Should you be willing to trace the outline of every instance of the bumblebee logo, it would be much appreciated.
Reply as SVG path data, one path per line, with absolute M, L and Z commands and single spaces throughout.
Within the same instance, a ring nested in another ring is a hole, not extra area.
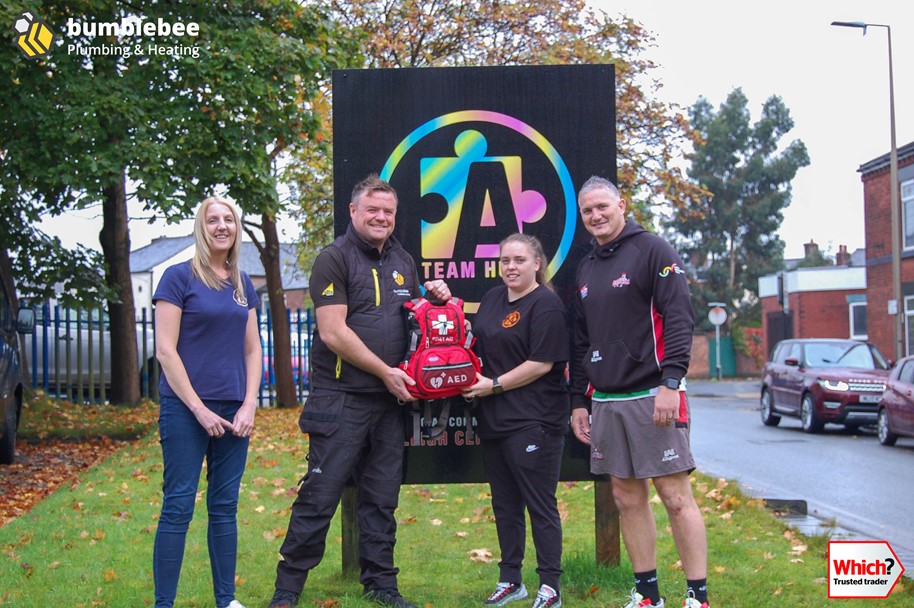
M 13 28 L 17 33 L 16 45 L 27 58 L 33 59 L 45 55 L 49 52 L 54 39 L 54 33 L 50 27 L 31 13 L 26 11 L 21 14 L 14 23 Z

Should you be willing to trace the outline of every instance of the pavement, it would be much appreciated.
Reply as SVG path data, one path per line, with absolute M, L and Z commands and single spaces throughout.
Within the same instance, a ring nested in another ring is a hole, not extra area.
M 757 399 L 760 395 L 761 381 L 757 379 L 730 379 L 716 380 L 687 378 L 687 388 L 689 395 L 699 397 L 722 398 L 730 397 L 737 398 Z

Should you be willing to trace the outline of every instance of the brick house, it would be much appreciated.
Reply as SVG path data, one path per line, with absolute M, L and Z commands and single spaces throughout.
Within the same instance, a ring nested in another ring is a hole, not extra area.
M 763 330 L 766 353 L 780 339 L 787 337 L 836 337 L 866 339 L 877 346 L 886 357 L 894 358 L 893 316 L 888 313 L 888 303 L 892 298 L 890 182 L 890 156 L 886 154 L 862 164 L 858 169 L 864 186 L 865 253 L 858 258 L 859 250 L 846 262 L 844 248 L 839 252 L 836 267 L 802 268 L 763 277 L 759 280 L 759 294 L 762 304 Z M 901 202 L 902 236 L 901 270 L 904 323 L 903 347 L 905 355 L 914 353 L 914 141 L 898 149 L 898 177 Z
M 787 338 L 846 338 L 867 339 L 867 269 L 863 262 L 863 253 L 860 249 L 850 257 L 842 247 L 836 261 L 845 264 L 830 266 L 799 268 L 759 278 L 759 295 L 761 302 L 764 351 L 767 355 L 777 341 Z
M 892 298 L 892 289 L 890 189 L 890 155 L 886 154 L 861 165 L 858 169 L 864 188 L 865 239 L 867 255 L 866 273 L 869 339 L 888 357 L 895 358 L 893 331 L 894 318 L 888 312 L 888 303 Z M 901 284 L 904 320 L 903 349 L 905 354 L 914 353 L 914 141 L 897 149 L 899 191 L 901 202 L 902 241 L 901 264 Z

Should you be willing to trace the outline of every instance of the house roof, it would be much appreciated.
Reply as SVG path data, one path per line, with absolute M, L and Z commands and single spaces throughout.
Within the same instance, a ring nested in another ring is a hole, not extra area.
M 885 154 L 860 165 L 858 172 L 865 176 L 868 174 L 887 168 L 890 162 L 890 153 Z M 897 149 L 898 162 L 910 160 L 914 160 L 914 141 Z
M 191 247 L 195 244 L 193 235 L 179 237 L 163 237 L 155 239 L 149 244 L 130 253 L 130 269 L 132 273 L 149 271 Z M 298 289 L 307 289 L 309 285 L 305 272 L 297 266 L 297 257 L 294 244 L 280 243 L 280 264 L 283 288 L 287 290 Z M 252 277 L 264 278 L 266 274 L 257 249 L 253 242 L 243 241 L 240 263 L 241 269 Z
M 280 243 L 280 268 L 283 288 L 287 290 L 300 289 L 308 289 L 309 284 L 304 271 L 297 266 L 297 256 L 294 245 L 289 243 Z M 242 243 L 240 263 L 241 269 L 252 277 L 265 277 L 265 272 L 258 249 L 253 243 L 246 241 Z
M 866 252 L 865 248 L 858 248 L 850 254 L 849 263 L 845 266 L 857 267 L 866 265 Z M 791 271 L 799 269 L 799 263 L 803 261 L 806 258 L 789 258 L 784 260 L 784 271 Z M 821 268 L 828 268 L 826 266 Z
M 866 248 L 858 248 L 851 254 L 850 259 L 850 266 L 866 266 Z
M 130 257 L 130 272 L 144 272 L 150 270 L 173 257 L 194 244 L 194 235 L 189 235 L 182 237 L 162 237 L 155 239 L 149 244 L 131 252 Z

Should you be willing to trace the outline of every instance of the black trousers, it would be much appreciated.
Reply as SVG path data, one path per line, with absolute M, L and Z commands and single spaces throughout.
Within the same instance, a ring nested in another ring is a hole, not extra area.
M 310 572 L 323 558 L 327 533 L 347 481 L 354 476 L 358 487 L 358 512 L 361 583 L 373 588 L 396 587 L 398 570 L 394 565 L 394 551 L 396 528 L 394 513 L 397 507 L 402 476 L 404 440 L 403 406 L 390 394 L 362 394 L 314 391 L 304 408 L 321 421 L 313 426 L 302 425 L 309 433 L 308 471 L 301 481 L 297 497 L 293 504 L 287 533 L 280 549 L 281 558 L 277 567 L 276 588 L 300 593 Z
M 561 572 L 562 538 L 561 522 L 557 506 L 556 492 L 565 436 L 545 434 L 539 426 L 533 426 L 513 435 L 498 439 L 486 439 L 482 441 L 485 468 L 492 492 L 492 504 L 501 554 L 500 569 L 500 581 L 522 583 L 521 570 L 525 551 L 526 531 L 525 507 L 529 513 L 534 544 L 536 552 L 540 582 L 559 590 Z

